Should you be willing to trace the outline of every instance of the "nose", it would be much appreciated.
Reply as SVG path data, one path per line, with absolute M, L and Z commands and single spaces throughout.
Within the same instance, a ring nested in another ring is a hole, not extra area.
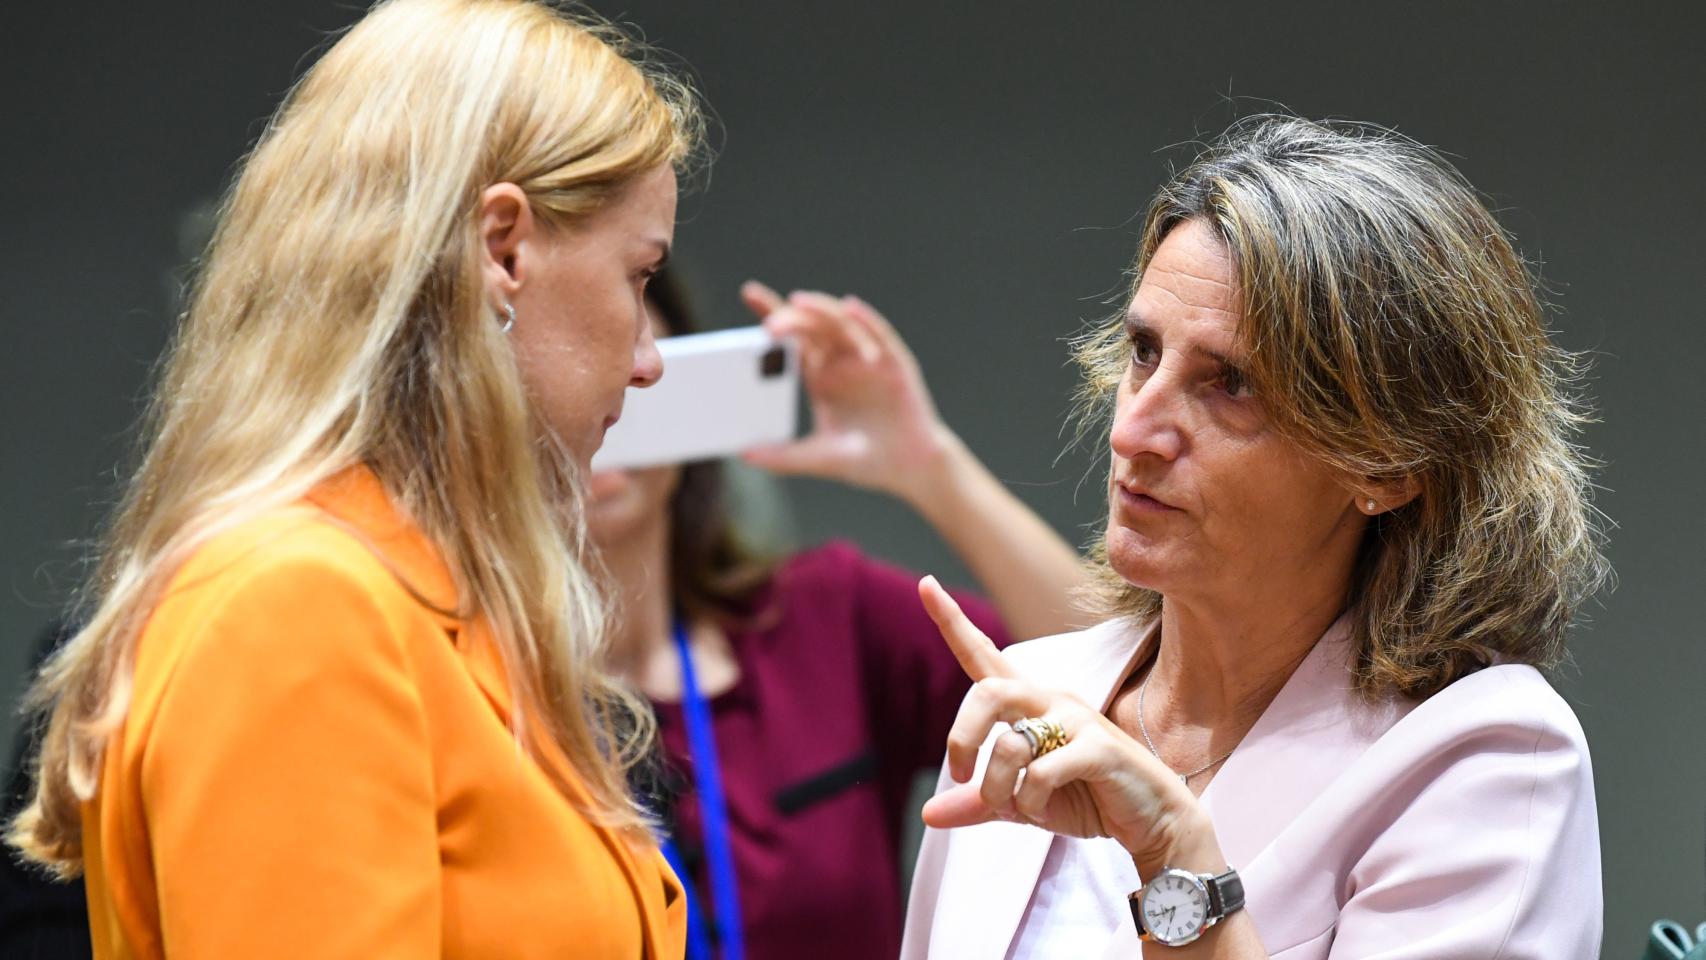
M 639 334 L 635 344 L 630 382 L 630 386 L 641 388 L 649 387 L 656 383 L 663 374 L 663 361 L 649 322 L 642 322 L 639 326 Z
M 1181 385 L 1164 369 L 1158 369 L 1144 381 L 1123 389 L 1118 399 L 1110 435 L 1110 446 L 1113 453 L 1121 459 L 1134 460 L 1147 455 L 1170 461 L 1176 459 L 1183 449 L 1184 439 L 1180 413 L 1183 400 Z

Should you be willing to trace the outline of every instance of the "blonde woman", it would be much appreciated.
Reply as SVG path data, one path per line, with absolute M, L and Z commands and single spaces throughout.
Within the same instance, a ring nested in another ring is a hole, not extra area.
M 624 770 L 651 736 L 645 713 L 597 670 L 604 611 L 583 565 L 577 478 L 632 385 L 648 385 L 661 373 L 642 299 L 672 240 L 677 170 L 697 144 L 697 110 L 684 87 L 624 54 L 621 37 L 594 22 L 522 0 L 396 0 L 378 5 L 310 70 L 280 109 L 233 186 L 157 394 L 144 458 L 110 532 L 87 626 L 43 672 L 33 695 L 50 713 L 32 801 L 9 834 L 23 854 L 66 875 L 85 873 L 97 957 L 680 957 L 684 899 L 625 786 Z
M 940 793 L 929 802 L 903 949 L 906 958 L 1596 958 L 1602 907 L 1596 810 L 1587 745 L 1573 713 L 1539 672 L 1561 662 L 1572 613 L 1604 576 L 1569 388 L 1571 361 L 1550 342 L 1529 276 L 1507 235 L 1462 177 L 1428 149 L 1378 129 L 1259 117 L 1236 127 L 1159 190 L 1147 216 L 1128 310 L 1081 351 L 1096 408 L 1109 412 L 1109 518 L 1101 552 L 1101 595 L 1113 617 L 1098 627 L 997 651 L 930 582 L 920 588 L 974 686 L 950 731 Z

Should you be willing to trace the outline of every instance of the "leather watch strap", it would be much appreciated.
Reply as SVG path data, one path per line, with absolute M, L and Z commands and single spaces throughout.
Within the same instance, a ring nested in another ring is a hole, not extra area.
M 1148 932 L 1142 915 L 1140 895 L 1142 888 L 1128 895 L 1128 904 L 1139 938 L 1147 938 Z
M 1229 869 L 1224 874 L 1210 878 L 1204 878 L 1210 900 L 1210 916 L 1217 921 L 1244 907 L 1245 895 L 1241 879 L 1235 870 Z

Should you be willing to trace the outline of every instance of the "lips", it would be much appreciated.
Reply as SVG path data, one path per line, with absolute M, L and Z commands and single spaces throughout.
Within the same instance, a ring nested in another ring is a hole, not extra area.
M 1157 496 L 1141 485 L 1130 481 L 1115 480 L 1115 484 L 1121 504 L 1131 510 L 1148 513 L 1174 511 L 1180 509 Z

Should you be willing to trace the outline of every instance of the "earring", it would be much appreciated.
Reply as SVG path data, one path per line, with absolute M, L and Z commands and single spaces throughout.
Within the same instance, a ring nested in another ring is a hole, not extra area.
M 1366 500 L 1366 509 L 1368 513 L 1372 514 L 1376 512 L 1377 508 L 1377 502 L 1373 499 Z
M 510 332 L 514 325 L 516 320 L 516 313 L 512 304 L 505 302 L 503 306 L 505 313 L 505 318 L 501 327 L 501 332 L 506 334 Z

